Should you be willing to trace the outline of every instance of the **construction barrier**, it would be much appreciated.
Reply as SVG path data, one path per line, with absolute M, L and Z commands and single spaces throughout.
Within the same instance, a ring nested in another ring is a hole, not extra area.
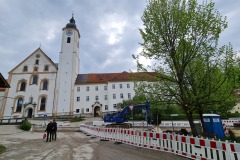
M 83 125 L 80 126 L 80 130 L 85 133 L 98 137 L 103 140 L 109 140 L 117 142 L 121 142 L 126 144 L 133 145 L 139 147 L 168 152 L 185 157 L 193 159 L 208 160 L 240 160 L 240 144 L 211 140 L 213 139 L 206 139 L 181 135 L 166 133 L 160 133 L 148 131 L 144 131 L 128 129 L 116 128 L 104 128 L 92 126 Z

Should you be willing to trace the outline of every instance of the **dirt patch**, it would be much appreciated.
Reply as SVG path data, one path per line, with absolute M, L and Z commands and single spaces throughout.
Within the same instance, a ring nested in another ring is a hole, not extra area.
M 42 139 L 43 133 L 39 132 L 17 132 L 16 134 L 12 133 L 6 135 L 0 134 L 1 143 L 7 148 L 7 152 L 0 155 L 0 160 L 14 160 L 19 159 L 30 160 L 34 159 L 35 160 L 91 160 L 110 160 L 114 159 L 119 160 L 124 159 L 128 160 L 136 159 L 138 160 L 155 159 L 182 160 L 187 159 L 170 153 L 140 148 L 124 144 L 120 144 L 116 145 L 111 141 L 101 141 L 97 138 L 91 138 L 91 137 L 79 132 L 58 132 L 56 141 L 46 142 Z

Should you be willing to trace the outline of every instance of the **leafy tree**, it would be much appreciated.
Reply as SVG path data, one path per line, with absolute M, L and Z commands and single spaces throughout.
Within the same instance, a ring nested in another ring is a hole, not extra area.
M 223 18 L 218 11 L 214 9 L 214 4 L 213 2 L 198 4 L 196 0 L 149 0 L 149 2 L 142 17 L 144 28 L 139 30 L 143 39 L 143 43 L 141 43 L 143 50 L 139 55 L 133 56 L 137 61 L 139 71 L 145 72 L 150 75 L 155 77 L 155 83 L 147 84 L 142 83 L 143 87 L 139 90 L 143 93 L 148 93 L 155 97 L 159 103 L 180 106 L 184 111 L 189 121 L 193 135 L 197 135 L 196 129 L 193 120 L 192 115 L 199 107 L 201 112 L 214 98 L 218 98 L 219 94 L 215 96 L 212 93 L 219 91 L 222 93 L 229 92 L 229 90 L 223 90 L 230 86 L 231 87 L 233 74 L 229 74 L 230 78 L 226 80 L 225 74 L 228 74 L 233 61 L 231 62 L 233 55 L 230 48 L 224 46 L 217 50 L 219 35 L 227 26 L 226 18 Z M 212 85 L 207 83 L 211 82 L 211 78 L 216 75 L 213 86 L 218 76 L 220 79 L 219 85 L 215 89 L 211 89 Z M 153 64 L 146 67 L 138 61 L 142 57 L 152 60 Z M 208 96 L 204 95 L 204 90 L 208 88 Z M 222 102 L 228 98 L 224 97 L 221 101 Z M 203 104 L 207 99 L 209 103 Z M 209 68 L 210 74 L 206 74 Z M 201 90 L 202 86 L 206 87 Z M 217 62 L 216 66 L 213 62 Z M 205 78 L 209 78 L 205 82 Z M 219 76 L 224 73 L 224 76 Z M 217 89 L 223 86 L 220 90 Z M 227 66 L 222 68 L 225 64 Z

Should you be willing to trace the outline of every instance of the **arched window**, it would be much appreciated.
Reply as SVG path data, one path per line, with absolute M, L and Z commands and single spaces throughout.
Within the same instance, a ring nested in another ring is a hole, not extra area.
M 44 80 L 42 84 L 42 90 L 47 90 L 48 88 L 48 81 L 46 80 Z
M 69 36 L 67 39 L 67 43 L 71 43 L 71 38 Z
M 17 112 L 21 112 L 23 103 L 23 98 L 19 98 L 17 101 L 16 113 Z
M 21 82 L 20 89 L 20 91 L 25 91 L 26 86 L 26 82 Z
M 32 84 L 37 84 L 38 82 L 38 76 L 34 75 L 36 76 L 33 76 L 32 80 Z
M 39 64 L 39 60 L 37 59 L 35 62 L 36 66 L 37 65 Z
M 41 111 L 45 110 L 46 102 L 46 98 L 44 97 L 41 98 L 40 107 L 40 111 Z

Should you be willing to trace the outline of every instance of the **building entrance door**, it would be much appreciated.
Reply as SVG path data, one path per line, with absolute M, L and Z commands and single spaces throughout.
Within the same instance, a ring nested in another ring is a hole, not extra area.
M 97 106 L 94 108 L 94 117 L 99 117 L 100 115 L 100 108 L 101 107 Z
M 28 111 L 28 115 L 27 116 L 28 118 L 32 118 L 33 109 L 31 108 L 29 108 Z

